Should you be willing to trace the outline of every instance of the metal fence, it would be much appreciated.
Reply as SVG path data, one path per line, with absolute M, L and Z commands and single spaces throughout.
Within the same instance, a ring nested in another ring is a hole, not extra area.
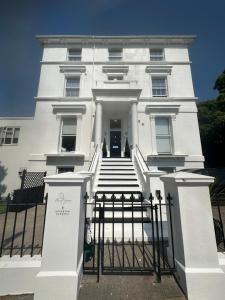
M 15 255 L 20 255 L 21 257 L 25 255 L 29 255 L 31 256 L 35 255 L 42 254 L 42 249 L 44 233 L 45 222 L 47 202 L 47 196 L 45 203 L 32 202 L 28 203 L 20 203 L 6 202 L 0 201 L 0 257 L 4 255 L 8 255 L 11 257 Z
M 214 225 L 217 248 L 219 252 L 224 252 L 225 250 L 225 234 L 224 236 L 225 228 L 225 200 L 218 197 L 216 197 L 211 201 L 213 218 Z
M 88 274 L 97 274 L 98 278 L 102 274 L 147 274 L 156 273 L 158 280 L 161 281 L 161 274 L 170 273 L 175 269 L 174 256 L 174 249 L 172 221 L 172 199 L 169 194 L 167 199 L 162 199 L 160 192 L 155 202 L 151 194 L 148 201 L 144 200 L 141 192 L 115 192 L 100 192 L 95 194 L 94 203 L 86 202 L 85 234 L 84 239 L 84 260 L 83 264 L 84 272 Z M 169 263 L 167 255 L 167 249 L 169 246 L 172 256 Z

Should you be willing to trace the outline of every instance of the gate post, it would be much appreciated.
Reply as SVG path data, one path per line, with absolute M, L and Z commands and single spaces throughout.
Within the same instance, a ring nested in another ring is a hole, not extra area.
M 62 173 L 62 174 L 50 176 L 45 178 L 45 182 L 49 185 L 45 227 L 42 257 L 41 269 L 36 278 L 34 300 L 50 300 L 48 299 L 60 300 L 64 299 L 71 300 L 77 299 L 82 273 L 83 251 L 84 224 L 85 220 L 84 197 L 86 190 L 87 176 L 77 173 Z
M 178 172 L 160 177 L 165 185 L 166 196 L 169 192 L 172 197 L 172 223 L 174 243 L 174 254 L 176 270 L 175 275 L 179 283 L 187 296 L 189 300 L 216 300 L 223 299 L 225 294 L 225 275 L 219 264 L 217 249 L 216 245 L 214 229 L 209 190 L 208 185 L 214 181 L 213 177 L 206 176 L 182 172 Z M 172 255 L 171 242 L 171 237 L 169 233 L 169 241 L 170 247 L 168 250 L 168 255 L 170 259 Z

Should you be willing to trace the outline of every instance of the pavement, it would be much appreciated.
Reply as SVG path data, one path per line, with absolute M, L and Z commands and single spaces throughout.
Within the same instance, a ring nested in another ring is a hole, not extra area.
M 157 283 L 154 276 L 129 276 L 109 275 L 101 276 L 99 284 L 96 281 L 96 277 L 92 276 L 84 275 L 82 282 L 80 292 L 78 300 L 128 300 L 126 299 L 133 300 L 184 300 L 186 299 L 172 276 L 162 276 L 162 283 Z M 18 296 L 8 296 L 0 297 L 0 300 L 33 300 L 33 295 L 22 295 Z

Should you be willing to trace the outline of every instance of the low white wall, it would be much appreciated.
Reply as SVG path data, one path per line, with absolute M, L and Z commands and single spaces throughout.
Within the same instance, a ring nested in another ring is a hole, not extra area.
M 32 257 L 26 255 L 22 257 L 16 255 L 12 257 L 7 256 L 3 256 L 0 260 L 0 296 L 6 295 L 25 294 L 30 293 L 34 293 L 35 282 L 36 274 L 40 271 L 41 263 L 41 257 L 40 255 Z

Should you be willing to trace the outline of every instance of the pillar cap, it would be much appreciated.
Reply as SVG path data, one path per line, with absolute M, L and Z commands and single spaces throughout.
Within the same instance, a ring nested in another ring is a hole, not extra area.
M 151 177 L 159 177 L 163 176 L 167 174 L 165 171 L 157 170 L 148 170 L 150 171 L 146 171 L 145 170 L 144 175 Z
M 82 183 L 88 180 L 90 176 L 89 175 L 80 173 L 66 172 L 67 173 L 63 173 L 55 175 L 48 176 L 44 178 L 44 181 L 47 183 L 60 183 L 58 182 L 67 183 Z
M 164 182 L 175 182 L 180 184 L 193 183 L 197 183 L 204 184 L 209 185 L 207 184 L 213 183 L 215 178 L 210 176 L 207 176 L 199 174 L 184 172 L 175 172 L 177 173 L 173 173 L 161 176 L 160 179 Z

